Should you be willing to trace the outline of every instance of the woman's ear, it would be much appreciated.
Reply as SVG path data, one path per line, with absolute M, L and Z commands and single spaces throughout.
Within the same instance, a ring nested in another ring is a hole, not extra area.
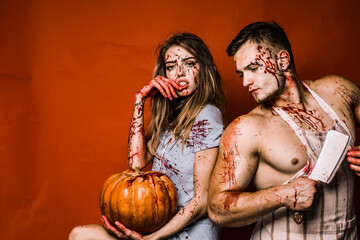
M 282 50 L 276 55 L 277 61 L 277 66 L 279 70 L 284 71 L 288 69 L 290 64 L 291 58 L 290 60 L 290 56 L 287 50 Z

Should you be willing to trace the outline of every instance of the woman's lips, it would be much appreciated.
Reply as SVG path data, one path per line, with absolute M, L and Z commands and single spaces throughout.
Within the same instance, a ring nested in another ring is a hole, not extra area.
M 187 81 L 179 81 L 178 84 L 180 87 L 181 89 L 182 87 L 182 89 L 187 87 L 189 85 Z
M 182 86 L 188 84 L 187 81 L 179 81 L 178 84 L 180 86 Z

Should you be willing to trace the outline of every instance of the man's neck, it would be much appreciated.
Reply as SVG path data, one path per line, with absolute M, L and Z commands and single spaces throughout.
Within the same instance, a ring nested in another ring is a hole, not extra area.
M 307 103 L 306 98 L 307 92 L 301 81 L 298 77 L 297 74 L 288 74 L 286 77 L 286 85 L 284 91 L 279 95 L 270 101 L 270 104 L 275 107 L 284 108 L 290 108 L 306 110 L 306 104 Z

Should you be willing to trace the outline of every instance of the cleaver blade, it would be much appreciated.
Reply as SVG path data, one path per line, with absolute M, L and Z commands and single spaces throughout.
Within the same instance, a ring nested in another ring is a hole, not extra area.
M 334 130 L 330 130 L 327 135 L 323 146 L 319 156 L 313 169 L 310 175 L 309 174 L 309 178 L 316 181 L 320 181 L 328 184 L 332 180 L 345 157 L 349 147 L 350 143 L 350 138 L 349 136 Z

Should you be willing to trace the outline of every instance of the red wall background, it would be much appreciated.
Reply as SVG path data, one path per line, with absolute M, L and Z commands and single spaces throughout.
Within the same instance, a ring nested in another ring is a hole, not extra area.
M 210 1 L 177 1 L 61 0 L 14 0 L 10 1 L 0 0 L 0 7 L 0 220 L 0 239 L 66 239 L 71 228 L 79 224 L 100 223 L 100 213 L 98 203 L 98 193 L 103 182 L 109 175 L 126 169 L 127 139 L 135 92 L 150 80 L 155 59 L 154 51 L 158 43 L 172 33 L 186 31 L 196 33 L 208 44 L 224 80 L 228 104 L 228 121 L 252 108 L 256 105 L 235 74 L 232 60 L 226 56 L 225 48 L 242 27 L 254 21 L 275 20 L 284 27 L 292 44 L 298 72 L 302 79 L 315 79 L 327 74 L 338 74 L 350 78 L 359 85 L 360 23 L 357 16 L 360 11 L 360 4 L 357 0 L 291 1 L 244 0 Z M 229 239 L 233 236 L 248 238 L 252 226 L 234 229 L 225 229 L 223 239 Z M 360 181 L 357 177 L 356 200 L 359 204 Z M 358 216 L 360 208 L 358 204 L 357 209 Z

